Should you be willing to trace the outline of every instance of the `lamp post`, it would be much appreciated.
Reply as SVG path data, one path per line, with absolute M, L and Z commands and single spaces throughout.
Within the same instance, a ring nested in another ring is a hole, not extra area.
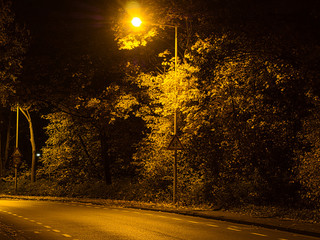
M 18 136 L 19 121 L 19 107 L 17 104 L 17 109 L 16 124 L 16 148 L 18 148 L 18 140 L 19 134 Z
M 175 96 L 174 117 L 174 135 L 167 149 L 170 150 L 174 150 L 174 154 L 173 175 L 173 203 L 176 203 L 177 199 L 176 194 L 177 196 L 177 150 L 181 150 L 184 148 L 183 147 L 177 135 L 177 130 L 178 126 L 177 119 L 177 98 L 178 94 L 177 89 L 178 91 L 177 64 L 178 42 L 178 26 L 176 25 L 171 25 L 153 24 L 149 24 L 152 25 L 170 27 L 175 29 L 175 59 L 174 68 L 175 90 Z M 134 17 L 131 22 L 133 26 L 138 27 L 142 24 L 142 22 L 138 17 Z
M 177 51 L 178 46 L 177 37 L 177 26 L 174 26 L 175 30 L 175 94 L 175 101 L 174 118 L 174 137 L 178 138 L 177 137 L 177 93 Z M 176 203 L 177 185 L 177 148 L 175 148 L 174 151 L 174 164 L 173 169 L 174 173 L 173 190 L 173 201 L 174 205 Z
M 17 108 L 16 125 L 16 143 L 14 153 L 12 155 L 14 165 L 15 169 L 15 193 L 17 193 L 17 180 L 18 168 L 21 162 L 22 155 L 18 147 L 18 142 L 19 132 L 18 127 L 19 129 L 19 107 L 17 104 Z

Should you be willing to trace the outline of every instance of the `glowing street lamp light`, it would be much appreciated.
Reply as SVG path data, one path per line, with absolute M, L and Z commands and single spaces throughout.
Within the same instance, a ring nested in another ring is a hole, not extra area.
M 168 150 L 174 150 L 174 167 L 173 171 L 174 175 L 173 186 L 173 203 L 176 203 L 177 183 L 177 150 L 181 150 L 184 148 L 183 147 L 177 135 L 177 106 L 175 106 L 174 113 L 174 135 L 169 145 Z M 175 82 L 176 94 L 175 98 L 177 103 L 177 87 L 178 83 L 177 78 L 177 59 L 178 43 L 177 38 L 178 40 L 178 29 L 177 25 L 156 24 L 149 24 L 152 25 L 162 26 L 169 27 L 173 27 L 175 30 L 175 63 L 174 67 L 175 75 Z M 138 27 L 142 24 L 142 22 L 139 17 L 134 17 L 131 22 L 133 26 Z
M 134 17 L 131 22 L 133 26 L 137 27 L 141 27 L 140 26 L 142 22 L 140 18 L 136 17 Z

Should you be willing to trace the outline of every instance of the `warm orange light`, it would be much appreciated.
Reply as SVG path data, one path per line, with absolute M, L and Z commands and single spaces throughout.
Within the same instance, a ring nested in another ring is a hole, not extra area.
M 141 27 L 140 26 L 142 22 L 140 19 L 141 18 L 135 17 L 134 17 L 131 22 L 133 26 L 137 27 Z

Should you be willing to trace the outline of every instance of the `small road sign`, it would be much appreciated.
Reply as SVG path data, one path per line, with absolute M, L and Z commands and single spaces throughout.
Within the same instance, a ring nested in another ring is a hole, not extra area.
M 21 161 L 22 155 L 19 149 L 20 148 L 15 148 L 13 155 L 12 153 L 13 162 L 15 165 L 15 167 L 18 167 L 20 165 Z
M 182 150 L 184 149 L 182 144 L 179 139 L 177 135 L 174 135 L 172 139 L 169 144 L 168 148 L 166 149 L 171 150 Z

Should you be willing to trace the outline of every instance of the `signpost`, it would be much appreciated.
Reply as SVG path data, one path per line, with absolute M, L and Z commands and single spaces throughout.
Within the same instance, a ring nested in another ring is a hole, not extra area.
M 13 154 L 12 155 L 14 165 L 15 169 L 15 193 L 17 193 L 17 177 L 18 167 L 20 166 L 21 162 L 22 155 L 19 149 L 19 148 L 16 147 Z
M 177 135 L 175 134 L 170 142 L 168 148 L 166 149 L 170 150 L 174 150 L 174 162 L 173 171 L 174 175 L 173 188 L 173 203 L 176 203 L 177 184 L 177 150 L 182 150 L 184 149 L 183 146 L 180 141 Z
M 171 150 L 182 150 L 184 149 L 182 144 L 179 139 L 177 135 L 174 135 L 172 139 L 169 144 L 168 148 L 166 149 Z

